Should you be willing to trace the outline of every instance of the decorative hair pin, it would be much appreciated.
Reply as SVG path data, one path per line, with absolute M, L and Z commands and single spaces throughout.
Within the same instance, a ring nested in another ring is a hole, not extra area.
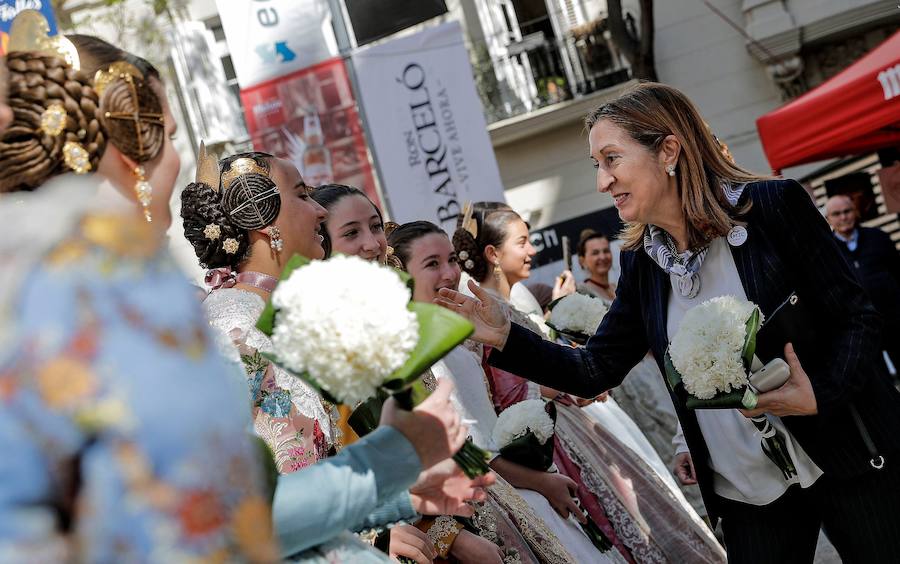
M 66 128 L 68 115 L 63 105 L 59 103 L 52 103 L 43 112 L 40 119 L 40 129 L 47 135 L 53 137 L 59 136 Z
M 77 49 L 74 44 L 62 35 L 49 36 L 50 27 L 44 15 L 37 10 L 22 10 L 14 19 L 9 34 L 8 52 L 32 51 L 64 59 L 69 66 L 76 70 L 80 69 L 80 61 Z
M 204 229 L 204 238 L 211 240 L 216 240 L 220 238 L 221 234 L 221 227 L 217 224 L 208 224 Z
M 222 184 L 223 188 L 227 190 L 235 180 L 241 176 L 252 174 L 257 174 L 268 177 L 269 175 L 269 168 L 267 164 L 264 166 L 259 164 L 256 160 L 246 157 L 242 157 L 232 162 L 230 168 L 221 175 Z
M 233 238 L 226 238 L 223 243 L 223 247 L 224 251 L 228 254 L 235 254 L 239 248 L 239 244 L 237 240 Z
M 90 156 L 86 149 L 81 145 L 77 143 L 69 141 L 64 144 L 63 149 L 63 156 L 66 166 L 77 174 L 85 174 L 91 170 Z

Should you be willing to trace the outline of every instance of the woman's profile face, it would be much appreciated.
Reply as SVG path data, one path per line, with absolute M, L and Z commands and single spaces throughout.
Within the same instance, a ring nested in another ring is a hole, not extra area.
M 596 237 L 585 242 L 585 253 L 583 257 L 579 257 L 580 265 L 584 269 L 592 276 L 601 276 L 609 274 L 612 264 L 612 254 L 609 242 L 605 237 Z
M 498 250 L 498 258 L 500 262 L 500 267 L 506 276 L 510 286 L 518 282 L 529 278 L 531 273 L 531 261 L 536 252 L 529 239 L 529 231 L 525 222 L 521 219 L 515 217 L 507 226 L 506 238 Z
M 272 172 L 271 177 L 278 187 L 281 200 L 280 212 L 274 223 L 279 230 L 284 244 L 281 253 L 284 260 L 296 254 L 312 259 L 323 259 L 324 253 L 320 229 L 327 216 L 326 210 L 309 196 L 311 189 L 306 185 L 296 167 L 291 163 L 283 159 L 271 159 Z
M 345 196 L 333 204 L 328 213 L 328 220 L 326 226 L 332 245 L 333 252 L 348 255 L 357 256 L 366 260 L 384 262 L 387 245 L 383 221 L 372 203 L 364 196 L 357 194 Z
M 406 268 L 415 281 L 413 299 L 418 302 L 431 303 L 441 288 L 457 289 L 461 276 L 461 271 L 455 249 L 446 235 L 439 233 L 429 233 L 413 241 L 410 246 L 410 254 Z
M 600 120 L 591 128 L 589 136 L 591 158 L 597 171 L 597 190 L 602 193 L 609 193 L 613 198 L 621 219 L 626 222 L 653 223 L 653 218 L 658 215 L 657 204 L 670 187 L 661 153 L 655 154 L 633 139 L 625 130 L 608 120 Z

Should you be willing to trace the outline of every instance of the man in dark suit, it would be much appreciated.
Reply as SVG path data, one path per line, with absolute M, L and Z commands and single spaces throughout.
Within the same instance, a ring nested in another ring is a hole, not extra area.
M 880 229 L 858 226 L 858 213 L 851 199 L 844 195 L 834 195 L 826 202 L 826 219 L 832 228 L 834 237 L 838 240 L 840 248 L 848 262 L 853 268 L 862 286 L 883 318 L 884 323 L 882 346 L 888 353 L 894 366 L 900 369 L 900 257 L 894 244 L 886 233 Z

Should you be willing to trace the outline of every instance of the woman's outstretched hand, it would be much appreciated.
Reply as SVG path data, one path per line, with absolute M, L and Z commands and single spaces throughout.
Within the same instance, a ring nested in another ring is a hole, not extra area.
M 470 280 L 467 285 L 477 298 L 473 298 L 451 289 L 441 289 L 434 302 L 468 319 L 476 327 L 472 339 L 502 350 L 510 331 L 510 322 L 499 302 L 477 285 L 474 281 Z

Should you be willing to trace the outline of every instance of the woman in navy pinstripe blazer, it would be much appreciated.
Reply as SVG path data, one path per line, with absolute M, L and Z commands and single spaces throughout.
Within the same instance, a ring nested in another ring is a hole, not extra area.
M 785 341 L 814 334 L 805 348 L 784 347 L 792 375 L 783 387 L 761 395 L 757 409 L 742 414 L 732 410 L 688 411 L 682 387 L 670 392 L 695 464 L 698 480 L 711 518 L 721 519 L 730 562 L 812 562 L 819 530 L 822 526 L 845 561 L 892 562 L 900 557 L 900 395 L 885 376 L 878 354 L 880 320 L 837 247 L 824 220 L 798 182 L 757 177 L 726 160 L 693 104 L 675 88 L 647 82 L 591 113 L 586 120 L 599 191 L 611 195 L 626 225 L 617 298 L 594 336 L 584 348 L 572 349 L 549 343 L 525 329 L 509 323 L 494 300 L 475 286 L 469 286 L 478 299 L 442 289 L 440 302 L 476 323 L 476 338 L 494 347 L 489 363 L 539 383 L 583 397 L 592 397 L 619 384 L 649 348 L 659 364 L 686 307 L 715 295 L 734 294 L 754 302 L 768 315 L 792 293 L 797 293 L 811 315 L 801 334 L 784 336 Z M 801 476 L 786 479 L 765 459 L 751 423 L 742 417 L 763 414 L 786 439 Z

